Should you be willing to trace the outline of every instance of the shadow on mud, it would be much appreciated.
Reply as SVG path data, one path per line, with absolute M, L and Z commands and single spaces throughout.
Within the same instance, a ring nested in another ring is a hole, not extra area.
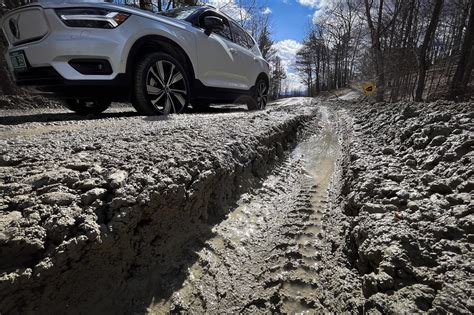
M 188 274 L 188 270 L 199 258 L 196 253 L 207 246 L 206 241 L 215 236 L 212 228 L 224 219 L 243 193 L 253 191 L 261 186 L 261 182 L 296 144 L 298 133 L 303 123 L 313 117 L 304 111 L 281 122 L 272 122 L 257 115 L 257 122 L 249 125 L 250 130 L 267 130 L 250 135 L 242 130 L 227 133 L 237 137 L 230 143 L 222 135 L 211 148 L 218 148 L 221 143 L 224 149 L 217 152 L 206 148 L 207 134 L 195 142 L 203 146 L 192 150 L 187 147 L 180 148 L 172 142 L 155 147 L 146 145 L 133 147 L 133 142 L 120 143 L 120 137 L 110 139 L 117 142 L 117 150 L 105 150 L 115 145 L 105 146 L 99 154 L 105 155 L 98 160 L 90 159 L 90 163 L 102 165 L 111 171 L 118 167 L 127 167 L 131 175 L 126 180 L 126 185 L 120 188 L 104 184 L 108 188 L 103 203 L 79 220 L 71 235 L 82 233 L 63 250 L 62 240 L 49 242 L 41 252 L 24 266 L 27 270 L 39 270 L 31 276 L 22 276 L 26 283 L 10 283 L 0 286 L 0 313 L 146 314 L 150 305 L 166 304 L 172 295 L 183 286 Z M 84 117 L 51 110 L 41 112 L 29 110 L 21 117 L 24 121 L 28 119 L 38 122 L 38 117 L 60 120 L 80 120 Z M 101 116 L 118 117 L 138 115 L 129 107 L 114 109 Z M 178 151 L 176 155 L 162 155 L 177 158 L 161 161 L 161 155 L 148 155 L 148 150 L 154 148 Z M 211 113 L 230 113 L 244 111 L 245 107 L 225 106 L 210 108 Z M 33 171 L 51 160 L 45 159 L 32 166 Z M 99 178 L 109 178 L 109 172 L 104 170 L 104 175 L 90 174 Z M 48 262 L 47 268 L 35 267 L 43 261 Z M 145 141 L 161 141 L 159 137 L 148 137 Z M 132 154 L 139 156 L 128 162 L 128 157 Z M 152 119 L 157 117 L 141 117 L 137 120 Z M 89 224 L 94 227 L 94 231 L 89 234 Z M 14 111 L 10 115 L 19 115 L 22 111 Z M 133 170 L 138 170 L 138 176 L 132 175 Z M 2 122 L 13 117 L 2 117 Z M 222 124 L 223 132 L 229 126 Z M 123 152 L 110 159 L 118 151 Z
M 74 121 L 92 120 L 101 119 L 112 118 L 129 117 L 138 116 L 138 113 L 133 111 L 127 111 L 123 112 L 108 112 L 98 115 L 94 115 L 84 116 L 78 115 L 71 113 L 39 113 L 35 114 L 15 115 L 0 117 L 0 125 L 16 125 L 26 123 L 33 123 L 37 122 L 40 123 L 51 122 Z
M 17 125 L 27 123 L 42 123 L 53 122 L 95 120 L 114 118 L 134 117 L 139 115 L 133 108 L 123 108 L 123 110 L 107 112 L 97 115 L 82 116 L 69 112 L 57 112 L 33 113 L 29 111 L 25 111 L 25 114 L 11 115 L 0 117 L 0 125 Z M 241 105 L 235 105 L 232 104 L 228 105 L 220 105 L 204 106 L 193 108 L 191 106 L 185 114 L 217 114 L 226 113 L 245 112 L 246 110 L 245 106 Z M 146 120 L 153 121 L 168 120 L 163 116 L 151 116 L 144 119 Z
M 201 106 L 194 108 L 189 108 L 187 112 L 187 113 L 194 114 L 211 114 L 228 113 L 243 112 L 247 111 L 246 107 L 245 105 L 227 104 L 225 105 L 217 105 L 205 106 Z

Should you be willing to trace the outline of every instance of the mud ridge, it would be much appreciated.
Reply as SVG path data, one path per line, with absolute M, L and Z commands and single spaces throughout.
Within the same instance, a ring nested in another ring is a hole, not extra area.
M 340 145 L 347 142 L 346 121 L 340 119 L 333 110 L 321 107 L 319 116 L 306 124 L 301 133 L 301 140 L 286 161 L 275 168 L 259 190 L 241 197 L 238 207 L 233 209 L 224 221 L 213 228 L 215 236 L 206 242 L 210 245 L 198 252 L 199 258 L 190 268 L 182 287 L 176 290 L 169 298 L 152 304 L 148 311 L 152 314 L 181 311 L 187 313 L 289 313 L 339 311 L 351 311 L 361 304 L 359 294 L 352 293 L 360 282 L 356 272 L 351 271 L 341 244 L 337 254 L 331 245 L 331 237 L 336 243 L 342 234 L 338 224 L 346 219 L 341 207 L 331 209 L 332 200 L 340 195 L 337 185 L 341 180 L 339 168 L 343 160 Z M 355 280 L 353 286 L 345 284 L 352 276 Z M 334 215 L 339 220 L 334 227 L 328 226 L 328 222 L 335 223 Z
M 415 312 L 469 314 L 474 312 L 472 300 L 472 263 L 473 203 L 472 198 L 473 186 L 473 104 L 439 101 L 434 103 L 360 104 L 340 104 L 341 111 L 352 111 L 354 119 L 353 132 L 348 150 L 341 202 L 348 224 L 343 234 L 346 240 L 344 247 L 352 267 L 356 270 L 361 280 L 360 289 L 363 293 L 362 306 L 365 311 L 388 313 Z
M 186 115 L 165 120 L 155 120 L 133 117 L 126 120 L 111 118 L 70 131 L 58 129 L 53 138 L 49 133 L 16 136 L 12 133 L 2 143 L 0 177 L 0 189 L 3 197 L 0 201 L 0 258 L 0 313 L 46 312 L 95 313 L 142 313 L 149 305 L 168 298 L 181 284 L 192 261 L 207 261 L 218 253 L 220 241 L 210 245 L 203 241 L 213 237 L 212 226 L 224 219 L 232 204 L 243 194 L 259 186 L 261 180 L 281 161 L 295 144 L 302 126 L 317 115 L 317 108 L 302 98 L 292 104 L 276 106 L 262 113 L 242 113 L 206 116 Z M 207 257 L 191 254 L 201 249 L 206 252 Z M 276 185 L 273 193 L 278 194 L 282 190 Z M 202 268 L 210 269 L 212 265 L 204 263 Z

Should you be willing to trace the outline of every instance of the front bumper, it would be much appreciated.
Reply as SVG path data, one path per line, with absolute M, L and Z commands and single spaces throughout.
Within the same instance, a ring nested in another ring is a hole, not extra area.
M 44 75 L 46 68 L 53 68 L 56 73 L 63 79 L 68 80 L 87 80 L 94 81 L 113 80 L 120 74 L 126 72 L 126 58 L 122 55 L 125 51 L 130 35 L 127 30 L 127 21 L 122 25 L 115 29 L 93 29 L 73 28 L 65 26 L 59 19 L 53 9 L 46 9 L 43 11 L 49 25 L 49 31 L 44 37 L 37 41 L 19 45 L 10 45 L 5 55 L 9 68 L 13 73 L 13 67 L 10 60 L 9 54 L 16 51 L 23 51 L 30 67 L 31 72 L 35 72 L 39 69 Z M 105 75 L 93 75 L 83 74 L 72 67 L 68 62 L 74 59 L 97 59 L 106 60 L 111 66 L 111 72 Z M 23 80 L 19 77 L 19 84 L 27 85 L 35 82 L 30 80 Z M 52 71 L 47 77 L 54 76 Z M 134 20 L 132 16 L 130 20 Z M 15 73 L 15 77 L 19 76 Z
M 131 91 L 130 78 L 125 74 L 118 74 L 114 79 L 108 80 L 69 80 L 64 78 L 52 67 L 37 67 L 29 68 L 27 72 L 14 73 L 15 79 L 19 86 L 27 86 L 34 94 L 43 94 L 60 98 L 78 98 L 91 99 L 99 97 L 103 98 L 105 97 L 113 101 L 120 101 L 129 100 Z

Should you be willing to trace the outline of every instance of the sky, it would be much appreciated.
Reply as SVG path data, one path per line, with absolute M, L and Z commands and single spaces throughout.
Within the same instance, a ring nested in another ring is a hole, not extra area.
M 319 10 L 328 5 L 328 3 L 335 0 L 257 0 L 258 5 L 262 8 L 262 13 L 270 15 L 270 22 L 272 38 L 275 42 L 274 47 L 277 51 L 277 55 L 282 59 L 282 63 L 287 73 L 287 78 L 283 83 L 283 89 L 287 88 L 290 90 L 304 90 L 305 88 L 301 81 L 299 76 L 296 71 L 295 66 L 296 53 L 302 47 L 302 43 L 309 28 L 314 15 Z M 210 4 L 222 9 L 225 12 L 231 16 L 242 16 L 237 6 L 240 0 L 207 0 Z
M 302 5 L 296 0 L 271 0 L 267 2 L 267 4 L 271 11 L 271 22 L 272 36 L 275 41 L 279 41 L 291 39 L 300 42 L 303 40 L 309 27 L 312 15 L 313 15 L 315 10 L 310 7 Z
M 282 59 L 282 63 L 285 68 L 287 74 L 287 78 L 283 83 L 283 89 L 294 90 L 303 90 L 306 88 L 302 82 L 300 77 L 297 72 L 295 67 L 296 53 L 302 47 L 302 43 L 312 22 L 313 17 L 317 10 L 325 5 L 325 0 L 268 0 L 267 4 L 271 12 L 271 25 L 272 37 L 275 42 L 275 47 L 278 56 Z

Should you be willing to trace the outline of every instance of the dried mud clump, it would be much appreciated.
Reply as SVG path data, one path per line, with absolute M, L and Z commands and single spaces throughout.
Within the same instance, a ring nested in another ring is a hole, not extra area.
M 174 279 L 187 268 L 183 262 L 187 256 L 202 245 L 200 236 L 211 234 L 211 226 L 225 216 L 228 204 L 235 202 L 241 194 L 258 185 L 260 180 L 293 145 L 301 124 L 317 115 L 313 106 L 284 106 L 257 113 L 246 112 L 215 115 L 186 115 L 163 118 L 149 117 L 111 118 L 89 122 L 71 122 L 76 127 L 68 129 L 59 124 L 36 125 L 0 143 L 0 313 L 61 313 L 65 312 L 100 313 L 144 312 L 153 299 L 168 295 L 168 276 Z M 41 133 L 42 128 L 55 129 L 50 132 Z
M 474 113 L 472 103 L 457 104 L 440 101 L 428 104 L 404 103 L 392 104 L 354 105 L 351 109 L 355 117 L 354 132 L 349 154 L 351 159 L 347 173 L 345 214 L 353 218 L 348 251 L 362 278 L 362 291 L 366 299 L 364 308 L 368 311 L 395 312 L 464 313 L 474 313 L 473 282 L 474 257 L 472 249 L 474 238 L 474 208 L 473 199 L 474 179 L 473 175 Z

